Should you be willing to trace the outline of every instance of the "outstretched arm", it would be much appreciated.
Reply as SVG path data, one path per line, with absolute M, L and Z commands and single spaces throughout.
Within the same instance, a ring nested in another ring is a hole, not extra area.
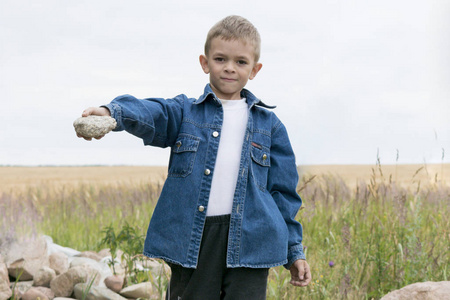
M 155 98 L 138 99 L 130 95 L 123 95 L 115 98 L 111 103 L 103 106 L 108 109 L 112 117 L 116 120 L 117 126 L 112 131 L 120 131 L 124 130 L 133 135 L 142 139 L 145 145 L 155 146 L 164 148 L 173 145 L 177 138 L 182 122 L 184 107 L 190 103 L 185 95 L 179 95 L 171 99 Z
M 160 147 L 166 147 L 171 146 L 175 143 L 182 121 L 183 111 L 188 99 L 185 95 L 179 95 L 174 98 L 169 99 L 155 98 L 138 99 L 130 95 L 123 95 L 115 98 L 111 103 L 98 107 L 91 107 L 85 110 L 82 115 L 83 117 L 91 115 L 104 116 L 111 116 L 117 123 L 113 131 L 125 131 L 142 139 L 145 145 L 150 145 Z

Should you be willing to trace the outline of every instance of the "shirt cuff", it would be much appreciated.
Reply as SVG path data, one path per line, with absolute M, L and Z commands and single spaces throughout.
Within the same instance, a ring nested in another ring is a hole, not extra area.
M 301 259 L 306 260 L 306 257 L 303 251 L 303 247 L 300 243 L 300 245 L 296 245 L 289 248 L 288 251 L 288 257 L 287 255 L 288 261 L 284 266 L 287 269 L 289 269 L 293 263 L 297 260 Z
M 99 106 L 102 107 L 106 108 L 109 110 L 111 117 L 115 119 L 117 124 L 116 128 L 113 129 L 113 131 L 120 131 L 124 129 L 121 116 L 122 116 L 122 111 L 120 106 L 114 103 L 110 103 L 108 104 Z

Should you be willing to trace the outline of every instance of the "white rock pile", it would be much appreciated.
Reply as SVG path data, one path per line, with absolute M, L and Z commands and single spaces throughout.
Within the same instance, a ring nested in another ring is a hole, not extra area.
M 117 261 L 114 265 L 117 274 L 113 275 L 111 270 L 107 263 L 112 260 L 109 250 L 105 249 L 97 253 L 91 251 L 81 252 L 54 244 L 50 237 L 45 236 L 25 242 L 16 242 L 8 245 L 0 244 L 0 300 L 10 300 L 14 292 L 14 299 L 31 300 L 68 300 L 72 299 L 101 300 L 152 299 L 162 299 L 155 287 L 149 282 L 140 283 L 123 288 L 124 282 L 124 263 Z M 397 300 L 450 299 L 450 280 L 440 282 L 421 282 L 412 284 L 387 294 L 381 300 Z M 168 275 L 171 269 L 153 260 L 149 260 L 142 268 L 148 269 L 155 277 L 160 275 L 163 271 Z M 117 257 L 122 257 L 120 252 Z
M 38 299 L 42 300 L 85 299 L 89 300 L 100 299 L 160 299 L 160 295 L 152 283 L 148 282 L 133 285 L 123 288 L 125 275 L 124 263 L 116 261 L 114 266 L 117 274 L 114 276 L 107 262 L 112 262 L 109 250 L 105 249 L 97 253 L 92 251 L 82 252 L 54 244 L 50 237 L 43 236 L 26 242 L 16 242 L 0 246 L 0 300 L 10 299 L 14 295 L 14 299 L 33 300 Z M 156 261 L 150 260 L 143 266 L 138 267 L 148 269 L 155 276 L 159 276 L 163 270 L 168 275 L 171 269 Z M 118 257 L 122 257 L 119 252 Z

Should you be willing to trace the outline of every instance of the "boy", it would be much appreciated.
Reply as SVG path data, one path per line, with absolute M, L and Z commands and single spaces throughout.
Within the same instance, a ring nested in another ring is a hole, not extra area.
M 182 94 L 171 99 L 152 98 L 140 100 L 128 95 L 118 97 L 109 104 L 99 108 L 87 108 L 82 115 L 110 115 L 118 121 L 115 131 L 125 130 L 143 139 L 145 145 L 171 147 L 168 176 L 150 222 L 145 243 L 144 254 L 149 257 L 161 258 L 171 266 L 172 273 L 166 299 L 265 299 L 268 271 L 270 267 L 284 265 L 291 273 L 291 284 L 298 286 L 307 286 L 311 279 L 311 273 L 303 252 L 302 242 L 302 226 L 294 219 L 302 202 L 296 191 L 298 179 L 294 155 L 284 126 L 270 108 L 244 88 L 248 80 L 254 79 L 263 65 L 258 62 L 260 53 L 260 37 L 255 27 L 246 19 L 236 16 L 229 16 L 212 27 L 208 34 L 205 46 L 205 54 L 200 56 L 200 63 L 203 70 L 211 79 L 200 99 L 191 99 Z

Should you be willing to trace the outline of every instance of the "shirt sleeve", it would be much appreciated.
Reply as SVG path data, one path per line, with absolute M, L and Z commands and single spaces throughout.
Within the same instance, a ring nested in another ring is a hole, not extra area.
M 114 131 L 126 131 L 142 139 L 145 145 L 149 145 L 161 147 L 167 147 L 173 145 L 178 135 L 182 120 L 183 108 L 186 98 L 181 95 L 171 99 L 154 98 L 142 99 L 138 99 L 130 95 L 124 95 L 116 98 L 110 103 L 103 106 L 110 110 L 111 116 L 116 120 L 117 125 Z
M 271 159 L 271 165 L 269 170 L 268 185 L 268 189 L 276 203 L 286 223 L 289 233 L 287 258 L 288 262 L 284 266 L 287 270 L 297 259 L 305 259 L 305 255 L 303 251 L 302 240 L 302 226 L 295 218 L 302 204 L 302 201 L 296 190 L 299 178 L 295 161 L 295 156 L 292 149 L 286 129 L 282 123 L 278 121 L 272 134 L 272 143 L 270 151 Z

